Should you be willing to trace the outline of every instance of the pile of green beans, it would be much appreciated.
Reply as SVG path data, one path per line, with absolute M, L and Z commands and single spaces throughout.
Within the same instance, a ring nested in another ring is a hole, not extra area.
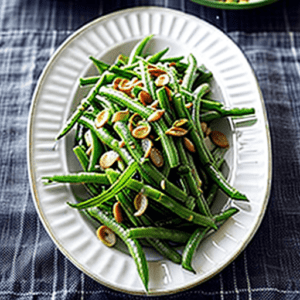
M 164 49 L 150 56 L 143 55 L 146 45 L 154 37 L 151 35 L 138 42 L 128 57 L 121 54 L 113 65 L 106 64 L 94 57 L 90 57 L 100 74 L 93 77 L 79 79 L 80 86 L 90 87 L 89 93 L 81 102 L 58 134 L 57 139 L 61 139 L 73 129 L 76 130 L 73 151 L 81 165 L 82 172 L 70 174 L 58 174 L 43 177 L 44 184 L 58 183 L 83 184 L 91 195 L 89 199 L 75 203 L 67 203 L 89 218 L 96 227 L 104 225 L 111 229 L 126 245 L 136 264 L 139 275 L 147 292 L 149 279 L 147 262 L 143 249 L 144 245 L 152 247 L 162 255 L 193 273 L 192 258 L 200 242 L 210 233 L 215 231 L 229 218 L 238 212 L 238 208 L 230 207 L 212 215 L 211 208 L 218 191 L 223 191 L 231 200 L 248 201 L 247 197 L 230 185 L 221 171 L 224 155 L 228 148 L 215 144 L 212 151 L 205 141 L 210 138 L 210 123 L 222 118 L 243 116 L 256 113 L 250 108 L 225 108 L 222 103 L 209 99 L 210 81 L 213 75 L 204 65 L 198 66 L 196 59 L 191 53 L 184 63 L 184 57 L 173 57 L 163 58 L 169 49 Z M 133 200 L 141 194 L 148 199 L 148 205 L 143 213 L 137 215 Z M 121 204 L 122 221 L 116 219 L 113 208 L 117 201 Z M 108 165 L 100 165 L 105 155 L 117 158 Z M 204 130 L 203 125 L 208 129 Z

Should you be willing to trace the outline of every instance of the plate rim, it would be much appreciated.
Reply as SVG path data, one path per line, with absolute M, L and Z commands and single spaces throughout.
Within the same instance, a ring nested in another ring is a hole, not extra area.
M 81 271 L 97 282 L 116 291 L 134 295 L 148 295 L 152 296 L 169 295 L 185 291 L 199 285 L 215 276 L 235 260 L 243 251 L 252 239 L 260 225 L 265 214 L 271 192 L 272 172 L 272 157 L 270 133 L 269 128 L 265 104 L 261 90 L 259 86 L 257 78 L 251 64 L 243 51 L 235 41 L 221 29 L 212 24 L 208 21 L 204 20 L 199 17 L 173 9 L 156 6 L 139 6 L 120 10 L 98 17 L 77 29 L 69 36 L 61 44 L 50 57 L 39 77 L 33 94 L 29 114 L 27 125 L 27 165 L 31 192 L 36 210 L 44 227 L 54 243 L 63 254 L 69 260 Z M 266 186 L 266 193 L 263 202 L 262 209 L 257 217 L 258 219 L 254 227 L 248 237 L 239 248 L 237 252 L 229 260 L 210 275 L 205 278 L 194 283 L 188 284 L 174 291 L 166 291 L 152 292 L 148 294 L 144 291 L 129 291 L 113 285 L 107 282 L 102 281 L 91 273 L 69 253 L 55 236 L 51 229 L 51 227 L 40 206 L 40 201 L 35 183 L 37 179 L 34 175 L 34 158 L 32 154 L 33 135 L 32 135 L 35 112 L 42 86 L 52 66 L 65 48 L 74 40 L 87 29 L 104 20 L 109 19 L 125 12 L 145 11 L 143 10 L 158 10 L 179 15 L 191 17 L 197 21 L 201 21 L 211 26 L 216 30 L 226 35 L 232 42 L 242 53 L 253 74 L 259 94 L 259 98 L 263 113 L 264 121 L 266 128 L 266 137 L 268 148 L 268 180 Z
M 224 3 L 214 2 L 211 0 L 189 0 L 195 3 L 209 7 L 220 9 L 231 10 L 235 10 L 252 9 L 262 7 L 276 2 L 279 0 L 262 0 L 261 2 L 249 3 L 238 4 L 234 3 Z

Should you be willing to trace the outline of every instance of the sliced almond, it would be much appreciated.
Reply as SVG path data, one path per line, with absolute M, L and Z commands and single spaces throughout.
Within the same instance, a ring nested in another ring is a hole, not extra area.
M 201 128 L 204 134 L 205 132 L 206 134 L 208 127 L 208 126 L 206 122 L 201 122 Z
M 163 179 L 160 183 L 161 189 L 164 190 L 165 190 L 166 185 L 166 181 Z
M 170 87 L 169 89 L 166 85 L 164 88 L 167 94 L 169 101 L 172 101 L 172 91 L 170 89 Z
M 150 158 L 154 165 L 159 168 L 160 167 L 162 167 L 164 163 L 163 157 L 160 151 L 156 148 L 152 148 L 150 152 Z
M 136 77 L 133 77 L 130 83 L 131 83 L 131 85 L 135 86 L 139 81 L 140 80 Z
M 180 127 L 187 123 L 188 121 L 189 120 L 184 118 L 182 119 L 177 120 L 173 123 L 173 127 Z
M 206 136 L 209 136 L 210 135 L 212 131 L 210 127 L 208 127 L 206 133 L 205 132 Z
M 101 111 L 96 117 L 95 120 L 95 124 L 96 128 L 100 128 L 104 126 L 109 120 L 110 116 L 110 114 L 109 110 L 105 110 Z
M 184 145 L 190 152 L 195 153 L 196 151 L 196 149 L 193 143 L 186 137 L 184 137 L 183 140 Z
M 113 207 L 113 214 L 115 219 L 117 223 L 121 223 L 123 222 L 123 218 L 122 207 L 120 202 L 116 202 Z
M 132 130 L 132 136 L 138 139 L 142 139 L 146 138 L 149 134 L 151 130 L 151 127 L 148 125 L 140 125 L 138 126 Z
M 150 108 L 154 109 L 158 109 L 157 108 L 159 105 L 159 100 L 156 100 L 152 102 L 150 106 Z
M 137 211 L 134 214 L 134 216 L 139 216 L 143 215 L 143 214 L 146 210 L 148 206 L 148 198 L 141 192 L 137 194 L 134 200 L 134 206 Z
M 114 79 L 113 84 L 113 88 L 117 90 L 119 85 L 122 80 L 122 78 L 118 77 Z
M 108 150 L 110 151 L 105 152 L 100 158 L 99 162 L 100 166 L 104 169 L 106 169 L 110 167 L 120 158 L 118 153 L 113 150 Z
M 162 87 L 167 85 L 170 81 L 170 79 L 168 75 L 167 74 L 163 74 L 163 75 L 158 76 L 155 81 L 155 85 L 158 87 Z
M 147 106 L 147 105 L 152 103 L 153 101 L 152 97 L 151 96 L 148 92 L 144 91 L 140 91 L 142 92 L 139 92 L 138 97 L 139 101 L 145 106 Z
M 121 80 L 118 86 L 121 91 L 127 91 L 131 89 L 132 87 L 132 86 L 129 80 L 124 78 L 124 79 Z
M 150 115 L 147 119 L 148 122 L 152 122 L 157 121 L 164 115 L 165 111 L 164 109 L 162 110 L 157 110 Z
M 128 110 L 124 110 L 126 111 L 119 111 L 113 114 L 111 121 L 113 123 L 117 122 L 118 121 L 127 121 L 127 118 L 128 120 L 130 114 Z
M 194 103 L 190 102 L 186 104 L 185 103 L 185 107 L 188 109 L 192 107 L 194 105 L 192 104 Z
M 148 158 L 150 156 L 151 150 L 153 146 L 153 141 L 148 138 L 144 138 L 146 139 L 143 139 L 141 143 L 142 147 L 143 150 L 145 154 L 144 155 L 145 158 Z
M 124 145 L 126 145 L 124 140 L 121 140 L 119 143 L 119 147 L 122 148 L 126 146 Z
M 155 77 L 159 77 L 159 76 L 167 74 L 165 73 L 167 72 L 163 70 L 158 68 L 150 68 L 152 69 L 148 69 L 148 73 L 149 72 L 151 76 Z
M 90 130 L 88 130 L 84 135 L 84 139 L 88 147 L 91 147 L 92 145 L 92 138 Z
M 180 127 L 173 127 L 169 129 L 165 132 L 168 135 L 172 136 L 181 137 L 187 134 L 188 132 L 189 131 Z
M 210 137 L 213 143 L 219 147 L 223 148 L 227 148 L 229 147 L 229 143 L 227 139 L 226 135 L 219 131 L 215 130 L 214 130 L 210 132 Z
M 115 233 L 108 227 L 104 225 L 103 225 L 98 228 L 96 233 L 98 238 L 103 242 L 106 246 L 111 247 L 115 245 L 117 239 Z

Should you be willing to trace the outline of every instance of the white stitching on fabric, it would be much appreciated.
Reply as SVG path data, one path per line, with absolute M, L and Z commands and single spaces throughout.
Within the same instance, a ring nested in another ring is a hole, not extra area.
M 127 299 L 136 299 L 141 296 L 137 296 L 126 294 L 122 294 L 117 292 L 105 290 L 101 290 L 97 291 L 87 291 L 84 293 L 93 295 L 96 294 L 108 294 L 116 296 L 123 297 Z M 220 292 L 190 291 L 191 292 L 184 292 L 178 295 L 171 295 L 167 297 L 170 299 L 182 299 L 182 297 L 189 295 L 198 294 L 210 296 L 219 295 Z M 262 292 L 274 292 L 284 294 L 296 294 L 296 295 L 300 294 L 300 290 L 290 291 L 280 290 L 276 288 L 254 288 L 251 293 Z M 52 293 L 42 292 L 38 292 L 18 293 L 11 291 L 0 291 L 0 295 L 28 296 L 32 295 L 35 296 L 39 295 L 50 296 L 54 294 Z M 62 290 L 55 293 L 58 294 L 65 293 L 70 294 L 80 294 L 82 291 L 74 291 Z M 235 294 L 235 291 L 224 291 L 224 295 L 228 295 Z M 248 289 L 240 289 L 238 293 L 244 293 L 248 294 Z M 155 300 L 155 297 L 151 298 Z
M 247 262 L 246 251 L 244 251 L 244 262 L 245 272 L 247 285 L 249 296 L 249 300 L 252 300 L 251 286 L 250 279 L 248 271 L 248 266 Z

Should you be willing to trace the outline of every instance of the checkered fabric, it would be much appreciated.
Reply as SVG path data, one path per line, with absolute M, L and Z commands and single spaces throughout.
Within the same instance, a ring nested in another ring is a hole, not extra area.
M 255 72 L 265 100 L 271 134 L 273 162 L 273 178 L 270 200 L 263 222 L 251 242 L 235 261 L 213 278 L 205 283 L 187 291 L 172 295 L 152 298 L 177 300 L 182 299 L 300 299 L 300 185 L 298 181 L 300 175 L 300 1 L 280 1 L 267 7 L 246 11 L 223 11 L 202 6 L 187 0 L 160 0 L 154 1 L 114 0 L 110 1 L 94 0 L 0 0 L 0 9 L 0 188 L 0 299 L 43 299 L 47 300 L 74 299 L 146 299 L 146 297 L 127 295 L 110 289 L 96 282 L 80 271 L 58 250 L 44 229 L 37 215 L 30 190 L 26 158 L 27 121 L 33 93 L 42 70 L 52 54 L 63 41 L 77 29 L 95 18 L 123 8 L 147 5 L 163 6 L 187 12 L 208 21 L 223 30 L 241 47 Z

